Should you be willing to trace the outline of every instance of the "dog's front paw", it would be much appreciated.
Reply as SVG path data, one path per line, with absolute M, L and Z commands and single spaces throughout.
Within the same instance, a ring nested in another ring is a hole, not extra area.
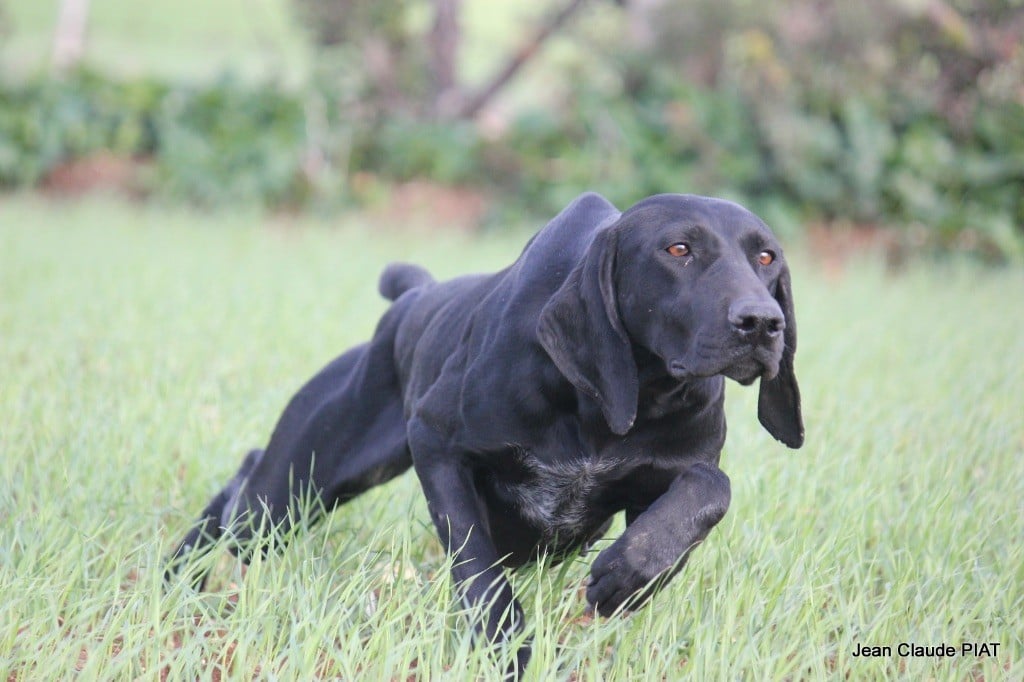
M 596 612 L 603 616 L 609 616 L 625 604 L 634 609 L 647 601 L 656 589 L 657 584 L 652 582 L 662 574 L 664 570 L 652 565 L 645 556 L 638 556 L 625 550 L 618 540 L 600 553 L 591 566 L 591 577 L 586 593 L 587 601 Z

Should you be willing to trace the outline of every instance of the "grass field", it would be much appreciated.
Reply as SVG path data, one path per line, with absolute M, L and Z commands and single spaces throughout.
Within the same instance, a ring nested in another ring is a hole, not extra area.
M 232 559 L 220 558 L 209 593 L 161 588 L 161 559 L 206 500 L 235 469 L 245 449 L 262 443 L 285 401 L 303 380 L 340 350 L 367 337 L 384 306 L 375 293 L 376 276 L 385 261 L 408 258 L 443 275 L 495 268 L 515 258 L 525 232 L 473 237 L 383 226 L 333 225 L 239 214 L 214 216 L 100 200 L 74 204 L 7 196 L 0 209 L 0 680 L 102 679 L 494 679 L 488 656 L 472 647 L 416 482 L 410 474 L 355 501 L 280 554 L 254 564 L 243 582 Z M 1024 678 L 1024 338 L 1024 272 L 987 272 L 963 262 L 917 263 L 895 276 L 866 260 L 826 272 L 794 248 L 800 342 L 797 365 L 804 396 L 808 444 L 796 452 L 775 443 L 756 423 L 754 390 L 729 388 L 730 433 L 722 461 L 733 482 L 733 508 L 679 577 L 645 611 L 608 620 L 581 618 L 588 557 L 515 577 L 535 642 L 529 679 L 620 680 L 856 679 L 1017 680 Z M 957 647 L 954 657 L 899 657 L 900 642 Z M 858 644 L 894 647 L 894 655 L 871 659 L 850 655 Z M 963 642 L 1000 644 L 996 656 L 960 655 Z

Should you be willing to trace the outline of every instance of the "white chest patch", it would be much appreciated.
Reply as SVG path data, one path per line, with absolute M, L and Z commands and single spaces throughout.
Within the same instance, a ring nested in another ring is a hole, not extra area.
M 592 531 L 593 521 L 589 516 L 592 501 L 609 479 L 609 474 L 620 467 L 621 462 L 613 458 L 591 459 L 582 458 L 546 464 L 523 453 L 520 462 L 528 473 L 522 482 L 502 485 L 503 492 L 513 499 L 522 517 L 541 530 L 550 539 L 557 537 L 567 540 Z

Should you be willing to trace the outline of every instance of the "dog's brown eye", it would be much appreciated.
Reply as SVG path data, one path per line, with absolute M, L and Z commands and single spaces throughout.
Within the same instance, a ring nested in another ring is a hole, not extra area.
M 765 250 L 760 252 L 758 256 L 758 262 L 763 266 L 767 266 L 772 264 L 776 258 L 775 253 L 769 250 Z
M 677 243 L 668 247 L 666 250 L 672 257 L 683 257 L 690 254 L 690 248 L 688 244 L 684 243 Z

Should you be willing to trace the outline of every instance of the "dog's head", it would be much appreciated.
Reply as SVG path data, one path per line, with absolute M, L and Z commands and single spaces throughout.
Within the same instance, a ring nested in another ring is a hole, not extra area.
M 543 309 L 538 327 L 539 339 L 564 376 L 598 402 L 611 429 L 619 435 L 628 431 L 636 417 L 639 383 L 634 350 L 637 345 L 663 363 L 665 373 L 679 380 L 723 375 L 746 385 L 760 378 L 759 420 L 773 436 L 792 448 L 804 442 L 799 390 L 793 366 L 797 338 L 789 271 L 780 246 L 769 228 L 758 217 L 733 202 L 686 195 L 658 195 L 637 203 L 611 225 L 598 231 L 572 273 Z

